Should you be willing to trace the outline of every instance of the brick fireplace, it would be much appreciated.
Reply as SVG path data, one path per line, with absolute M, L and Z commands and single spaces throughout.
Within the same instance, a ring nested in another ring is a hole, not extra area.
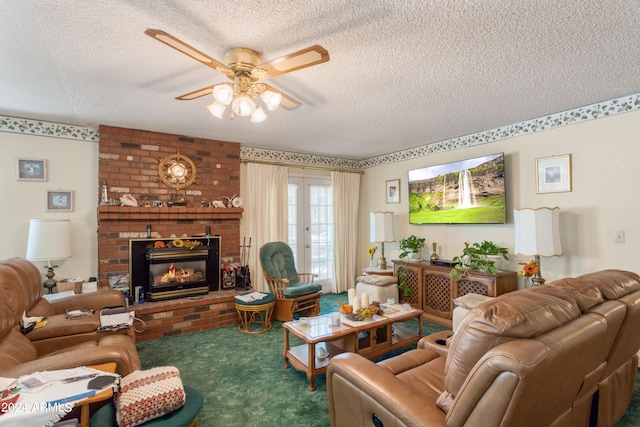
M 220 141 L 100 125 L 98 177 L 99 188 L 106 181 L 109 199 L 118 199 L 126 194 L 131 194 L 140 206 L 98 205 L 98 276 L 100 288 L 107 289 L 109 275 L 129 273 L 129 240 L 151 237 L 155 239 L 188 236 L 203 236 L 208 228 L 212 236 L 220 236 L 220 258 L 238 258 L 240 250 L 240 224 L 243 208 L 215 208 L 202 205 L 208 202 L 240 194 L 240 144 Z M 147 324 L 147 330 L 138 337 L 143 340 L 233 324 L 235 320 L 233 309 L 234 291 L 216 291 L 195 300 L 145 303 L 134 308 Z M 159 180 L 158 171 L 159 160 L 178 151 L 192 160 L 196 166 L 196 183 L 177 193 Z M 185 206 L 153 207 L 154 201 L 166 201 L 184 198 Z

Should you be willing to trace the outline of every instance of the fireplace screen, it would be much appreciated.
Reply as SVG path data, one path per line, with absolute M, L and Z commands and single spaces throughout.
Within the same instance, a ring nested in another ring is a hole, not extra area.
M 183 262 L 177 261 L 168 263 L 152 264 L 149 267 L 149 282 L 152 287 L 178 284 L 206 282 L 206 260 L 200 260 L 198 261 L 189 261 Z

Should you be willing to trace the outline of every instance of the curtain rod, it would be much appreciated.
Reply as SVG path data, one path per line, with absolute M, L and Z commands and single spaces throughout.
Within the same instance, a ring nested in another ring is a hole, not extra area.
M 241 163 L 245 164 L 250 163 L 265 164 L 270 165 L 292 167 L 304 169 L 310 169 L 327 170 L 331 171 L 364 174 L 365 172 L 364 170 L 349 168 L 339 168 L 328 166 L 308 165 L 293 163 L 276 162 L 272 161 L 263 160 L 245 159 L 241 159 Z

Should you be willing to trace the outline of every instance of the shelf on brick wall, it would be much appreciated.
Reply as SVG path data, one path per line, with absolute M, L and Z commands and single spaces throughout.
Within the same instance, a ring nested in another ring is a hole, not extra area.
M 219 220 L 242 219 L 243 208 L 226 208 L 192 207 L 179 206 L 167 207 L 147 207 L 107 206 L 98 206 L 98 220 L 147 220 L 151 219 L 162 220 L 204 219 Z

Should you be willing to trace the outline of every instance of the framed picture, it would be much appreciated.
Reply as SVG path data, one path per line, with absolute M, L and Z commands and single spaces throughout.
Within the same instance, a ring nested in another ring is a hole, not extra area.
M 47 181 L 47 171 L 46 167 L 47 161 L 44 159 L 26 159 L 16 158 L 16 170 L 17 180 L 43 181 Z
M 73 191 L 59 190 L 46 190 L 46 211 L 73 211 Z
M 386 180 L 386 203 L 400 203 L 400 179 L 395 179 L 393 180 Z
M 566 192 L 571 192 L 571 154 L 536 159 L 536 171 L 537 193 Z

